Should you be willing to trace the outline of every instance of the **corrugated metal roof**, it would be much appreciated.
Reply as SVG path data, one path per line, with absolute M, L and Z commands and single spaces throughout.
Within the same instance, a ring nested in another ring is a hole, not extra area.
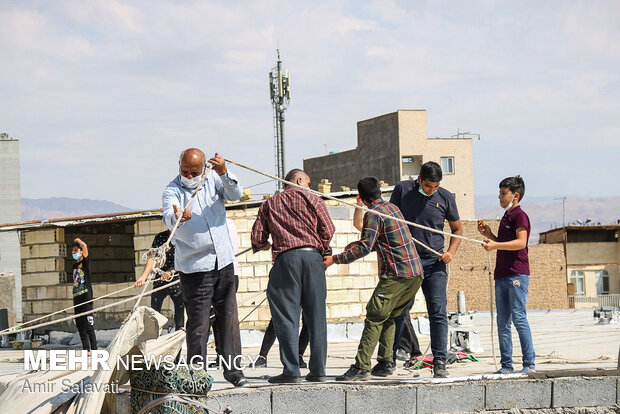
M 0 224 L 0 232 L 50 227 L 50 228 L 61 227 L 93 223 L 114 222 L 130 221 L 148 217 L 162 217 L 162 208 L 155 210 L 148 210 L 120 213 L 115 213 L 98 215 L 75 217 L 69 217 L 50 219 L 28 221 L 24 222 Z M 226 209 L 250 208 L 259 206 L 265 201 L 262 199 L 226 204 Z M 352 197 L 357 196 L 357 190 L 345 191 L 329 193 L 330 196 L 339 198 Z M 381 188 L 384 193 L 391 192 L 394 186 Z
M 574 231 L 594 232 L 599 231 L 607 231 L 620 230 L 620 225 L 570 225 L 558 228 L 545 231 L 540 233 L 540 235 L 544 235 L 553 233 L 557 232 Z
M 0 224 L 0 231 L 4 231 L 23 230 L 32 228 L 53 227 L 63 227 L 81 224 L 108 222 L 115 222 L 135 220 L 139 218 L 148 217 L 162 217 L 162 209 L 158 210 L 151 210 L 109 214 L 75 217 L 71 217 L 50 219 L 27 221 L 27 222 Z

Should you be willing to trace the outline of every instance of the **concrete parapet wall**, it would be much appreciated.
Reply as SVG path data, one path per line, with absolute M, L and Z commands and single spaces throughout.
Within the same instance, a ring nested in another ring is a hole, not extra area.
M 596 407 L 597 413 L 618 412 L 620 402 L 618 398 L 619 376 L 590 378 L 580 377 L 553 378 L 538 380 L 526 378 L 515 379 L 459 380 L 433 380 L 428 384 L 380 381 L 341 384 L 335 383 L 288 385 L 254 388 L 220 390 L 211 392 L 209 406 L 217 409 L 219 405 L 231 408 L 233 413 L 276 414 L 327 413 L 331 414 L 406 413 L 424 413 L 523 412 L 519 410 L 542 410 L 546 413 L 575 413 L 590 412 L 587 407 Z M 129 392 L 117 397 L 117 413 L 121 413 L 129 399 Z
M 612 406 L 619 403 L 617 394 L 618 380 L 613 378 L 561 378 L 554 381 L 553 388 L 553 407 L 599 407 Z
M 491 382 L 486 385 L 486 409 L 491 410 L 534 409 L 548 408 L 552 406 L 552 388 L 553 382 L 550 380 L 502 380 L 504 381 Z

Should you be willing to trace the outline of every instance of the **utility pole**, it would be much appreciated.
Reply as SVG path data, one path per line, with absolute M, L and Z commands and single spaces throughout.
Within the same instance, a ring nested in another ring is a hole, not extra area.
M 273 68 L 269 74 L 270 96 L 272 102 L 273 112 L 274 134 L 275 172 L 278 177 L 284 179 L 286 174 L 285 165 L 284 134 L 284 120 L 285 122 L 284 112 L 288 109 L 288 105 L 290 101 L 290 79 L 288 70 L 283 71 L 280 56 L 279 49 L 277 49 L 277 66 Z M 277 180 L 276 187 L 277 191 L 282 189 L 282 183 Z

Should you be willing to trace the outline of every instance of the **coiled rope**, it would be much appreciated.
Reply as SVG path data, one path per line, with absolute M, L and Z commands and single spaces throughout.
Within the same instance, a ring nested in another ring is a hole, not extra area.
M 210 396 L 206 394 L 171 393 L 167 393 L 144 389 L 132 386 L 131 389 L 155 395 L 161 395 L 162 397 L 153 400 L 143 407 L 137 414 L 147 414 L 152 409 L 164 404 L 164 408 L 175 409 L 171 407 L 165 407 L 165 402 L 178 402 L 182 404 L 194 405 L 194 406 L 205 409 L 207 412 L 217 414 L 223 414 L 227 412 L 228 408 L 222 411 L 222 405 L 217 396 Z M 219 412 L 213 409 L 200 402 L 191 398 L 206 398 L 215 399 L 219 406 Z

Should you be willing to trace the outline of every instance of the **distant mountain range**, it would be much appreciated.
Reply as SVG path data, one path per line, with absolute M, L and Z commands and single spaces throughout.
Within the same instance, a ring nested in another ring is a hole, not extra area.
M 616 196 L 591 198 L 575 196 L 567 196 L 564 202 L 565 210 L 565 224 L 578 224 L 577 219 L 584 223 L 590 218 L 590 224 L 617 224 L 620 219 L 620 197 Z M 530 243 L 538 243 L 538 233 L 563 226 L 562 196 L 536 197 L 529 197 L 525 196 L 522 206 L 532 221 L 532 228 Z M 482 219 L 501 218 L 504 212 L 500 206 L 496 196 L 476 196 L 475 200 L 476 206 L 476 217 Z
M 21 198 L 22 210 L 22 220 L 26 221 L 58 218 L 65 217 L 76 217 L 105 214 L 119 213 L 133 211 L 134 209 L 111 202 L 102 200 L 78 199 L 62 197 L 35 199 Z
M 136 210 L 116 203 L 102 200 L 77 199 L 62 197 L 37 199 L 22 198 L 22 217 L 24 221 L 56 218 L 118 213 Z M 591 198 L 574 196 L 567 196 L 565 202 L 566 224 L 573 224 L 580 219 L 584 224 L 588 218 L 592 224 L 608 224 L 617 223 L 620 218 L 620 196 Z M 549 196 L 547 197 L 526 197 L 522 205 L 532 221 L 532 230 L 530 242 L 535 244 L 538 240 L 538 233 L 556 227 L 562 227 L 562 201 L 560 196 Z M 496 195 L 483 195 L 475 197 L 476 207 L 476 218 L 487 219 L 501 218 L 503 211 L 499 205 Z

